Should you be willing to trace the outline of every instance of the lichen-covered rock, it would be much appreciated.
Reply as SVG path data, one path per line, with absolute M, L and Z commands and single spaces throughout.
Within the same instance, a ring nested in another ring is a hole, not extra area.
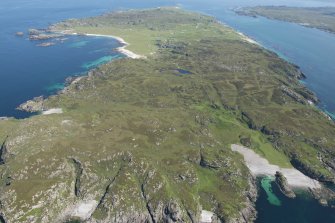
M 289 186 L 286 178 L 281 172 L 277 171 L 275 175 L 275 180 L 282 193 L 286 196 L 290 198 L 295 198 L 296 196 L 292 189 Z

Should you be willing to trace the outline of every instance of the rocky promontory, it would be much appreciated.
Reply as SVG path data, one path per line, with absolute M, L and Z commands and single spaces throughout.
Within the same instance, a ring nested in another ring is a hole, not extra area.
M 22 111 L 33 112 L 38 112 L 44 110 L 44 100 L 43 96 L 38 96 L 40 97 L 36 97 L 31 100 L 29 100 L 21 104 L 17 109 Z
M 30 29 L 29 32 L 29 39 L 32 40 L 46 40 L 56 38 L 60 38 L 64 36 L 63 34 L 53 33 L 48 30 Z

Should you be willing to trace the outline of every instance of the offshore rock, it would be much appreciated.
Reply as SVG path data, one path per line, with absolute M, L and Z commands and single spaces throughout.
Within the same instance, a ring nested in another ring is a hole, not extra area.
M 36 46 L 43 47 L 47 47 L 51 46 L 56 45 L 54 42 L 47 42 L 39 44 Z
M 25 36 L 24 35 L 24 33 L 22 32 L 16 32 L 15 35 L 19 37 Z
M 287 180 L 286 178 L 281 172 L 277 171 L 275 175 L 276 179 L 275 180 L 282 193 L 286 196 L 290 198 L 295 198 L 296 196 L 292 189 L 288 186 Z
M 63 34 L 50 33 L 50 31 L 46 30 L 30 29 L 29 30 L 29 39 L 32 40 L 46 40 L 54 38 L 60 38 L 64 36 Z

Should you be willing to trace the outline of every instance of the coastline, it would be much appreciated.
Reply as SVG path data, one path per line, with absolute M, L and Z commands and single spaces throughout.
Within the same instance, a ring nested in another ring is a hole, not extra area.
M 101 37 L 112 38 L 116 40 L 121 44 L 124 45 L 117 48 L 116 49 L 119 53 L 123 54 L 127 57 L 133 59 L 145 59 L 146 57 L 142 55 L 139 55 L 125 48 L 131 45 L 122 38 L 117 36 L 112 35 L 92 34 L 82 34 L 73 32 L 69 30 L 65 30 L 63 31 L 54 31 L 54 33 L 58 33 L 64 35 L 80 35 L 92 37 Z M 40 113 L 41 115 L 60 114 L 64 111 L 60 108 L 49 108 L 51 109 L 47 110 L 40 109 Z M 77 83 L 85 77 L 85 75 L 81 76 L 76 77 L 73 81 L 71 81 L 70 85 L 73 85 Z M 0 117 L 0 120 L 7 120 L 10 118 L 6 117 Z M 60 93 L 62 93 L 66 92 L 67 88 L 66 86 L 65 88 L 60 91 Z M 30 112 L 32 112 L 26 109 L 22 109 L 23 111 Z M 27 101 L 21 104 L 22 105 L 26 103 L 32 101 L 30 100 Z
M 294 168 L 282 168 L 276 165 L 271 164 L 264 158 L 254 152 L 253 150 L 243 146 L 234 144 L 230 146 L 232 150 L 241 154 L 244 158 L 244 160 L 252 175 L 256 177 L 264 175 L 267 176 L 275 176 L 276 172 L 279 171 L 287 178 L 287 182 L 290 187 L 295 188 L 315 189 L 319 189 L 323 186 L 316 180 L 310 178 Z
M 274 53 L 279 57 L 287 62 L 297 66 L 299 70 L 300 70 L 300 66 L 292 62 L 287 58 L 280 55 L 280 52 L 278 52 L 275 50 L 267 47 L 252 39 L 245 34 L 241 32 L 236 29 L 231 27 L 234 31 L 242 37 L 246 42 L 257 45 L 260 47 L 264 48 L 264 49 Z M 308 103 L 312 106 L 313 106 L 317 107 L 320 112 L 330 121 L 331 121 L 335 122 L 335 114 L 322 107 L 321 107 L 320 103 L 314 103 L 308 100 Z M 312 91 L 311 89 L 306 86 L 306 84 L 302 83 L 301 83 L 303 86 Z M 313 92 L 316 94 L 314 91 Z M 307 78 L 306 76 L 305 78 Z M 335 32 L 334 33 L 335 35 Z M 318 96 L 317 97 L 318 99 Z
M 243 33 L 233 28 L 232 28 L 236 33 L 240 35 L 243 39 L 244 40 L 247 42 L 249 42 L 249 43 L 257 45 L 262 47 L 265 48 L 265 47 L 256 41 L 252 39 Z
M 101 37 L 112 38 L 116 40 L 120 43 L 124 45 L 115 49 L 117 50 L 117 51 L 132 59 L 145 59 L 146 57 L 142 55 L 137 54 L 125 48 L 130 45 L 130 44 L 120 37 L 112 35 L 97 34 L 85 33 L 78 33 L 67 30 L 59 32 L 65 35 L 81 35 L 93 37 Z

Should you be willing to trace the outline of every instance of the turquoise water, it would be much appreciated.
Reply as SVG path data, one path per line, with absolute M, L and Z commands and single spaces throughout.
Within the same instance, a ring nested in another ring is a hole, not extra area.
M 335 222 L 335 209 L 328 207 L 323 207 L 314 199 L 310 195 L 307 191 L 300 190 L 296 191 L 297 197 L 294 199 L 288 198 L 281 193 L 276 183 L 267 177 L 265 177 L 258 180 L 260 190 L 259 191 L 259 197 L 256 203 L 256 208 L 258 212 L 258 217 L 255 223 L 331 223 Z
M 13 116 L 19 118 L 23 118 L 29 116 L 29 114 L 15 110 L 18 105 L 34 97 L 42 95 L 47 96 L 55 93 L 64 87 L 64 81 L 68 76 L 82 74 L 95 67 L 110 60 L 122 57 L 124 56 L 113 50 L 121 45 L 116 40 L 109 38 L 77 36 L 66 36 L 66 40 L 62 41 L 50 40 L 57 44 L 49 47 L 37 47 L 38 44 L 50 41 L 29 41 L 27 33 L 29 28 L 45 28 L 52 23 L 62 20 L 66 18 L 87 16 L 99 14 L 105 11 L 102 1 L 98 3 L 93 3 L 87 0 L 81 0 L 78 6 L 78 1 L 72 0 L 50 0 L 46 1 L 34 0 L 0 0 L 0 24 L 1 28 L 0 43 L 0 65 L 1 69 L 0 76 L 1 83 L 0 92 L 0 116 Z M 15 33 L 21 31 L 26 34 L 22 37 L 16 37 Z
M 48 94 L 46 87 L 58 83 L 62 83 L 66 77 L 75 73 L 85 72 L 92 67 L 94 63 L 100 64 L 99 61 L 104 61 L 109 56 L 116 56 L 110 51 L 111 47 L 117 47 L 116 43 L 112 46 L 102 46 L 105 43 L 114 41 L 106 37 L 99 40 L 85 39 L 81 37 L 75 40 L 67 40 L 64 44 L 42 49 L 26 39 L 28 37 L 20 38 L 13 36 L 16 31 L 26 31 L 30 28 L 45 28 L 50 24 L 67 18 L 84 17 L 101 14 L 111 10 L 119 10 L 135 8 L 145 8 L 161 6 L 178 6 L 212 15 L 232 27 L 250 36 L 267 48 L 277 53 L 284 58 L 300 66 L 307 77 L 304 83 L 310 88 L 317 93 L 322 102 L 319 106 L 332 116 L 335 116 L 335 92 L 333 86 L 335 82 L 335 65 L 333 61 L 335 57 L 335 35 L 289 23 L 269 20 L 265 18 L 253 18 L 236 15 L 232 10 L 237 7 L 262 4 L 269 5 L 290 5 L 313 6 L 335 5 L 335 3 L 330 1 L 290 0 L 260 0 L 256 1 L 248 0 L 236 0 L 232 1 L 212 0 L 203 1 L 199 0 L 148 0 L 144 1 L 134 0 L 101 0 L 97 1 L 83 0 L 50 0 L 46 1 L 36 0 L 0 0 L 0 24 L 2 28 L 2 35 L 0 35 L 0 65 L 2 69 L 0 76 L 2 83 L 0 90 L 0 99 L 1 105 L 0 116 L 14 116 L 19 117 L 27 115 L 14 110 L 17 105 L 35 96 Z M 69 60 L 58 63 L 65 52 Z M 75 65 L 76 59 L 81 65 Z M 50 56 L 50 61 L 44 61 Z M 21 66 L 16 66 L 18 62 Z M 46 65 L 50 69 L 45 69 Z
M 59 91 L 63 89 L 64 89 L 65 85 L 64 83 L 55 83 L 51 85 L 46 87 L 45 89 L 48 93 L 52 93 L 51 94 Z
M 85 46 L 90 42 L 88 41 L 77 41 L 79 42 L 72 43 L 70 46 L 70 47 L 75 48 L 81 48 Z
M 261 179 L 261 186 L 264 191 L 265 191 L 267 198 L 268 202 L 272 205 L 279 206 L 281 205 L 281 201 L 279 199 L 273 191 L 272 186 L 273 181 L 274 183 L 275 178 L 273 177 L 268 176 Z
M 125 56 L 119 55 L 114 55 L 112 56 L 110 55 L 106 56 L 104 56 L 95 60 L 84 63 L 81 67 L 87 70 L 89 70 L 103 64 L 118 58 L 121 58 Z

